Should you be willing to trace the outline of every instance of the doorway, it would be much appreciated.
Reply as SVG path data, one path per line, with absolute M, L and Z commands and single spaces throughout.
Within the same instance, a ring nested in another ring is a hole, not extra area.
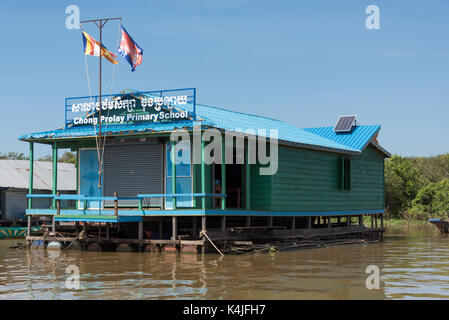
M 243 207 L 243 175 L 244 165 L 240 164 L 226 164 L 226 192 L 227 196 L 226 201 L 226 207 L 238 209 Z M 212 176 L 213 180 L 213 193 L 222 193 L 222 185 L 221 164 L 213 164 L 213 172 Z M 214 208 L 221 208 L 221 198 L 216 197 L 214 200 Z

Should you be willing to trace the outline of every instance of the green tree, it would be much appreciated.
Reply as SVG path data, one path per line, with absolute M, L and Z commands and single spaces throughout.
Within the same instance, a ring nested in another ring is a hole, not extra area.
M 411 207 L 411 203 L 418 193 L 421 187 L 427 183 L 427 179 L 418 173 L 419 172 L 406 157 L 405 158 L 395 155 L 385 161 L 385 195 L 386 207 L 388 211 L 392 216 L 399 217 L 403 211 Z
M 405 212 L 410 218 L 417 219 L 426 219 L 432 217 L 449 218 L 449 179 L 444 179 L 435 183 L 431 182 L 419 190 L 418 194 L 412 202 L 412 207 Z

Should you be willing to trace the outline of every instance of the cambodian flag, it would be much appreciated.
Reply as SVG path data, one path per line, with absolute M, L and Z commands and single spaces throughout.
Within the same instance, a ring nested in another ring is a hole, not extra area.
M 142 59 L 143 51 L 141 47 L 134 41 L 124 27 L 121 24 L 121 40 L 120 45 L 118 49 L 118 53 L 126 60 L 129 62 L 132 67 L 131 71 L 135 71 L 135 68 L 142 63 Z

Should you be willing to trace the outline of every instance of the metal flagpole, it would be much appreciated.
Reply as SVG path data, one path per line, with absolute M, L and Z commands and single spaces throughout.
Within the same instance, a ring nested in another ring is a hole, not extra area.
M 102 19 L 97 19 L 81 21 L 80 23 L 87 23 L 92 22 L 96 24 L 99 29 L 100 36 L 99 37 L 100 46 L 99 61 L 99 139 L 98 144 L 99 154 L 98 152 L 99 169 L 98 176 L 99 174 L 98 184 L 98 188 L 101 189 L 102 181 L 101 177 L 102 177 L 103 158 L 101 150 L 102 146 L 101 144 L 102 142 L 101 136 L 102 134 L 102 123 L 101 118 L 102 104 L 101 100 L 102 90 L 102 36 L 102 28 L 108 21 L 113 20 L 121 20 L 121 18 L 104 18 Z

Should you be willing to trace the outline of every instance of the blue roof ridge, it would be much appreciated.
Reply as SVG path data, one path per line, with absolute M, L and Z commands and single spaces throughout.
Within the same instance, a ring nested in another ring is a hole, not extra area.
M 265 116 L 258 115 L 254 114 L 246 113 L 244 112 L 231 110 L 220 107 L 206 105 L 204 104 L 197 104 L 197 106 L 201 106 L 203 107 L 215 109 L 227 112 L 235 113 L 253 117 L 255 117 L 269 120 L 285 123 L 284 121 L 272 118 Z

